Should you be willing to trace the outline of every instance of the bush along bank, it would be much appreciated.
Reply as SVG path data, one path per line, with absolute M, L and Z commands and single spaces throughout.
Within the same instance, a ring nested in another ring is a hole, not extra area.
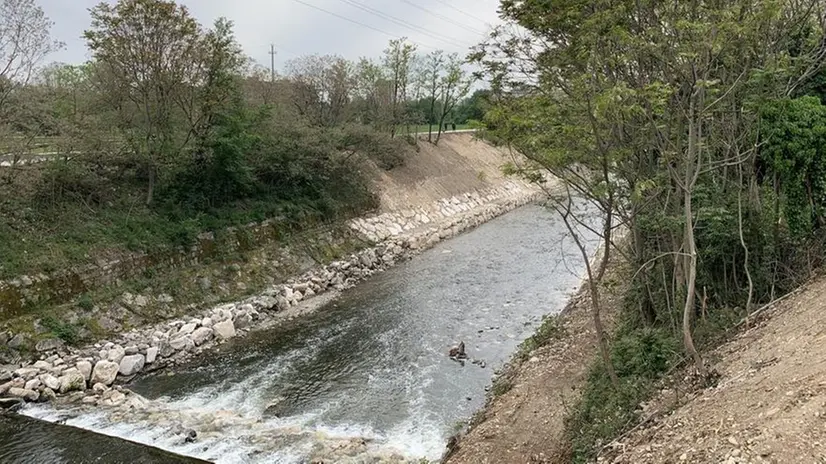
M 128 401 L 129 392 L 116 385 L 127 382 L 140 373 L 184 362 L 190 357 L 252 330 L 270 325 L 285 311 L 326 292 L 347 289 L 364 279 L 447 239 L 539 198 L 541 194 L 535 189 L 512 186 L 492 201 L 484 203 L 470 201 L 451 203 L 450 216 L 441 221 L 431 223 L 427 228 L 419 227 L 390 236 L 373 246 L 350 255 L 349 259 L 336 261 L 310 270 L 282 285 L 274 286 L 261 294 L 236 303 L 225 304 L 194 313 L 190 317 L 130 331 L 112 340 L 104 341 L 78 349 L 66 346 L 58 339 L 40 341 L 36 347 L 41 359 L 21 362 L 11 366 L 0 366 L 0 397 L 8 397 L 28 402 L 48 401 L 58 398 L 62 401 L 104 406 L 120 406 Z M 404 224 L 388 224 L 391 215 L 378 219 L 374 218 L 367 222 L 382 229 L 404 230 Z M 25 336 L 4 334 L 7 346 L 12 349 L 25 343 Z M 358 229 L 362 222 L 351 224 Z

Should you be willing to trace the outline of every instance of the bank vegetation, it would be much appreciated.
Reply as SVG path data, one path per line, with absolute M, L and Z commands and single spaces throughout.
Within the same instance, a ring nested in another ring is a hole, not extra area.
M 755 309 L 793 290 L 814 275 L 823 261 L 826 196 L 826 72 L 822 71 L 826 54 L 826 4 L 820 0 L 560 1 L 502 0 L 499 9 L 505 24 L 472 54 L 493 84 L 493 108 L 485 115 L 485 137 L 525 155 L 532 161 L 509 166 L 510 171 L 535 179 L 546 172 L 564 180 L 569 192 L 587 199 L 601 212 L 604 226 L 593 231 L 611 245 L 598 260 L 604 264 L 611 254 L 620 254 L 633 265 L 627 279 L 630 283 L 618 329 L 610 335 L 601 328 L 599 293 L 602 265 L 589 270 L 593 322 L 599 335 L 600 357 L 594 364 L 580 402 L 569 415 L 570 458 L 574 462 L 590 461 L 601 447 L 639 420 L 637 406 L 647 397 L 663 375 L 680 366 L 690 365 L 698 387 L 712 385 L 717 376 L 702 351 L 737 323 L 747 324 Z M 582 222 L 565 196 L 554 203 L 575 232 Z M 616 240 L 621 229 L 626 239 Z
M 123 0 L 101 3 L 90 10 L 91 25 L 84 35 L 90 60 L 83 64 L 47 63 L 51 53 L 64 47 L 48 35 L 52 24 L 35 0 L 0 0 L 0 258 L 0 279 L 60 270 L 135 251 L 142 252 L 189 246 L 200 233 L 272 218 L 280 222 L 287 231 L 360 215 L 378 206 L 371 184 L 377 171 L 394 169 L 415 153 L 419 143 L 438 143 L 444 129 L 482 118 L 487 93 L 482 90 L 469 96 L 472 80 L 459 57 L 439 51 L 423 55 L 407 39 L 391 40 L 382 56 L 351 61 L 338 56 L 301 56 L 288 62 L 284 74 L 254 63 L 236 41 L 232 23 L 223 18 L 208 26 L 199 23 L 184 6 L 170 0 Z M 427 132 L 423 141 L 415 132 Z

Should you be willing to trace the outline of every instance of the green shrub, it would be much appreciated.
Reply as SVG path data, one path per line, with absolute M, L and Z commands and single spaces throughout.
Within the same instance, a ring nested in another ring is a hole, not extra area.
M 74 344 L 78 342 L 80 338 L 78 328 L 71 324 L 69 324 L 59 320 L 52 316 L 46 316 L 41 319 L 41 323 L 45 328 L 49 329 L 54 336 L 61 339 L 69 344 Z
M 527 360 L 531 353 L 537 349 L 548 344 L 552 340 L 557 339 L 564 335 L 564 328 L 561 318 L 557 315 L 544 317 L 540 326 L 534 334 L 521 343 L 517 351 L 516 358 L 522 361 Z
M 94 302 L 88 294 L 82 294 L 77 303 L 78 307 L 86 311 L 90 311 L 94 309 Z
M 581 398 L 565 421 L 573 452 L 573 462 L 582 463 L 591 461 L 602 446 L 620 434 L 637 420 L 638 405 L 650 395 L 657 380 L 674 365 L 680 351 L 680 342 L 670 331 L 650 328 L 629 330 L 622 328 L 611 346 L 611 359 L 620 381 L 619 388 L 613 386 L 602 362 L 597 359 L 591 369 Z
M 365 155 L 383 169 L 389 170 L 403 165 L 410 152 L 412 146 L 417 147 L 417 142 L 414 137 L 409 136 L 405 137 L 391 138 L 388 134 L 376 131 L 368 126 L 360 125 L 354 125 L 343 128 L 336 148 L 343 151 L 358 152 Z

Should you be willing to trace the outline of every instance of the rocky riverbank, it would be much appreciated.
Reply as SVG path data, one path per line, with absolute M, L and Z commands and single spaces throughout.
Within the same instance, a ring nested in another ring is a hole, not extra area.
M 0 397 L 10 397 L 29 402 L 37 402 L 54 400 L 100 406 L 129 406 L 131 399 L 128 390 L 119 387 L 140 373 L 184 362 L 190 357 L 252 330 L 271 325 L 297 309 L 312 307 L 318 296 L 352 287 L 360 281 L 447 239 L 534 200 L 540 195 L 536 190 L 511 183 L 499 196 L 454 198 L 442 201 L 438 213 L 419 211 L 396 213 L 355 221 L 350 226 L 377 244 L 352 255 L 348 259 L 333 262 L 311 270 L 281 285 L 274 286 L 258 295 L 239 302 L 192 311 L 189 317 L 132 330 L 115 339 L 102 341 L 79 349 L 65 346 L 59 339 L 39 341 L 35 348 L 39 359 L 15 359 L 13 364 L 0 366 Z M 24 334 L 0 334 L 3 343 L 13 350 L 28 343 Z M 141 295 L 123 294 L 124 304 L 140 304 Z

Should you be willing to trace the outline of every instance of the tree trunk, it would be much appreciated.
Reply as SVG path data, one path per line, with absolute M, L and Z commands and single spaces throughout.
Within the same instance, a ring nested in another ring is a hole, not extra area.
M 687 256 L 685 260 L 686 266 L 686 292 L 682 327 L 684 343 L 687 354 L 693 359 L 698 370 L 704 379 L 708 376 L 703 361 L 694 344 L 692 333 L 692 317 L 695 311 L 696 274 L 697 270 L 697 253 L 694 232 L 692 201 L 692 193 L 700 168 L 700 151 L 699 142 L 701 138 L 701 118 L 697 116 L 696 100 L 703 91 L 699 88 L 691 97 L 689 113 L 689 124 L 688 145 L 686 154 L 683 183 L 684 203 L 683 207 L 685 224 L 684 241 Z
M 743 174 L 742 165 L 738 165 L 739 178 L 738 205 L 738 227 L 740 242 L 744 252 L 744 270 L 746 274 L 748 282 L 748 296 L 746 304 L 746 327 L 748 328 L 754 289 L 753 281 L 749 267 L 749 249 L 744 238 L 743 223 L 742 198 Z
M 148 184 L 146 200 L 146 205 L 149 206 L 153 202 L 154 194 L 156 179 L 156 169 L 154 165 L 150 165 L 148 171 Z
M 589 291 L 591 298 L 591 304 L 592 316 L 598 344 L 603 363 L 614 388 L 619 389 L 619 380 L 613 367 L 606 335 L 601 319 L 601 305 L 599 289 L 599 278 L 593 271 L 588 253 L 578 234 L 571 224 L 569 219 L 570 211 L 570 205 L 569 203 L 564 211 L 559 205 L 554 205 L 560 215 L 561 215 L 566 226 L 582 256 L 586 267 Z M 610 243 L 604 241 L 604 246 L 609 247 Z M 607 267 L 607 261 L 603 264 Z M 604 259 L 609 255 L 605 254 Z

